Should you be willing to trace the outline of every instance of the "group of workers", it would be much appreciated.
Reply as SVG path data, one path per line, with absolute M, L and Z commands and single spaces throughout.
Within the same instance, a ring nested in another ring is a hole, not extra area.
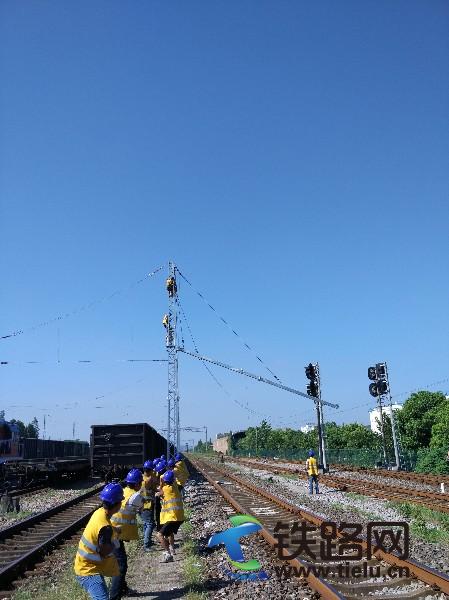
M 163 562 L 172 562 L 175 551 L 174 537 L 185 518 L 183 504 L 184 487 L 189 477 L 189 472 L 182 454 L 176 454 L 174 459 L 166 460 L 164 455 L 154 460 L 146 460 L 143 466 L 143 472 L 135 467 L 129 471 L 124 481 L 125 486 L 115 482 L 107 484 L 100 493 L 102 504 L 92 515 L 81 537 L 75 559 L 74 568 L 78 581 L 93 600 L 118 600 L 131 592 L 126 583 L 126 575 L 128 567 L 125 542 L 139 539 L 137 516 L 139 514 L 143 524 L 143 547 L 145 551 L 150 551 L 153 545 L 152 534 L 156 526 L 157 536 L 163 550 Z M 112 577 L 109 592 L 104 577 Z

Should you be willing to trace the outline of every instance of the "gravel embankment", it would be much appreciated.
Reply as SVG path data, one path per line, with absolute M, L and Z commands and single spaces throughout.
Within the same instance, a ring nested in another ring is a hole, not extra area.
M 16 513 L 12 512 L 5 515 L 0 514 L 0 530 L 10 526 L 43 511 L 47 510 L 87 492 L 94 487 L 98 486 L 100 482 L 96 481 L 90 481 L 86 482 L 74 482 L 72 486 L 59 489 L 47 489 L 33 493 L 28 496 L 20 497 L 20 512 Z
M 258 469 L 253 469 L 234 463 L 228 462 L 227 466 L 243 474 L 262 488 L 300 507 L 313 512 L 324 518 L 338 522 L 342 521 L 351 522 L 366 522 L 370 520 L 391 521 L 411 521 L 406 519 L 396 510 L 388 506 L 387 502 L 366 496 L 358 498 L 320 484 L 320 495 L 308 496 L 308 483 L 304 480 L 296 480 L 274 475 L 269 472 Z M 432 543 L 416 537 L 411 532 L 410 537 L 410 558 L 449 574 L 449 548 L 447 544 L 441 543 Z M 431 527 L 437 527 L 437 525 L 427 524 Z
M 270 577 L 266 580 L 254 581 L 236 581 L 229 579 L 225 573 L 230 567 L 224 547 L 220 546 L 212 550 L 207 549 L 207 542 L 213 533 L 226 529 L 230 526 L 227 515 L 234 513 L 215 491 L 213 487 L 200 475 L 194 475 L 186 488 L 186 504 L 191 510 L 190 520 L 193 527 L 193 535 L 198 544 L 199 552 L 199 560 L 202 564 L 204 576 L 204 586 L 208 599 L 225 598 L 232 600 L 256 597 L 260 600 L 280 600 L 288 599 L 317 600 L 320 596 L 314 592 L 303 582 L 288 579 L 280 580 L 276 577 L 274 567 L 284 565 L 281 561 L 276 560 L 273 555 L 273 550 L 262 540 L 256 536 L 249 536 L 240 540 L 245 556 L 257 559 Z
M 349 471 L 342 469 L 332 469 L 331 474 L 338 476 L 345 477 L 354 481 L 365 482 L 370 485 L 374 483 L 417 490 L 422 491 L 440 492 L 440 486 L 436 484 L 431 484 L 390 477 L 364 471 Z M 300 471 L 305 469 L 300 464 L 290 463 L 283 461 L 267 461 L 268 465 L 277 467 L 298 468 Z

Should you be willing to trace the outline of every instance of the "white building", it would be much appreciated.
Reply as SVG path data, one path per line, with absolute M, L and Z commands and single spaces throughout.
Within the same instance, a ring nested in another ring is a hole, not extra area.
M 376 433 L 380 433 L 380 428 L 378 422 L 380 422 L 380 412 L 378 408 L 377 408 L 370 411 L 369 413 L 371 430 Z M 385 406 L 382 408 L 382 412 L 387 415 L 391 418 L 391 410 L 390 406 Z M 391 408 L 395 411 L 400 410 L 404 407 L 398 404 L 393 404 Z
M 305 434 L 306 434 L 312 431 L 313 431 L 316 427 L 317 426 L 311 423 L 307 423 L 306 425 L 300 427 L 300 431 Z

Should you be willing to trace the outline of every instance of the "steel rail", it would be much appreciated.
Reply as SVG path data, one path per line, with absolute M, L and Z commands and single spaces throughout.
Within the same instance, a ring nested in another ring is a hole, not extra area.
M 445 574 L 411 559 L 403 559 L 393 554 L 378 549 L 374 553 L 375 557 L 393 566 L 406 569 L 418 579 L 430 586 L 435 586 L 445 593 L 449 595 L 449 577 Z M 283 508 L 294 515 L 311 522 L 315 525 L 319 526 L 327 520 L 311 512 L 296 506 L 266 491 L 246 480 L 231 473 L 220 467 L 214 465 L 214 469 L 235 482 L 240 486 L 248 489 L 253 493 L 266 499 Z M 361 540 L 361 544 L 366 551 L 367 545 L 366 540 Z M 190 458 L 193 464 L 197 466 L 197 461 Z M 337 535 L 342 538 L 343 534 L 337 530 Z M 214 486 L 217 490 L 221 490 L 220 486 Z
M 449 505 L 447 495 L 440 492 L 433 492 L 379 483 L 374 486 L 370 486 L 370 480 L 352 480 L 346 477 L 339 475 L 324 474 L 320 476 L 322 482 L 329 487 L 335 487 L 338 491 L 348 492 L 348 491 L 385 500 L 400 502 L 408 502 L 426 507 L 432 510 L 449 513 Z M 299 472 L 297 468 L 284 465 L 275 465 L 271 463 L 265 463 L 252 459 L 239 459 L 235 462 L 254 468 L 257 468 L 278 474 L 278 473 L 291 474 L 295 475 L 302 479 L 307 479 L 307 474 Z
M 90 499 L 101 490 L 103 486 L 98 486 L 77 497 L 60 504 L 46 511 L 41 512 L 0 531 L 0 579 L 1 583 L 0 590 L 5 591 L 5 587 L 11 584 L 13 580 L 30 566 L 33 565 L 53 547 L 83 526 L 96 508 L 100 505 L 100 501 L 96 502 Z M 25 550 L 18 557 L 14 556 L 21 552 L 21 541 Z M 33 537 L 36 538 L 36 544 L 30 548 L 30 542 L 33 543 Z M 14 548 L 9 550 L 9 543 L 14 543 Z M 52 524 L 53 517 L 59 518 Z M 8 554 L 12 555 L 10 561 L 8 558 Z
M 315 591 L 319 593 L 324 600 L 344 600 L 344 598 L 332 585 L 317 577 L 312 572 L 305 577 L 309 584 Z M 243 514 L 247 512 L 247 509 L 243 508 L 229 493 L 213 480 L 196 460 L 189 459 L 194 468 L 200 471 L 203 476 L 226 501 L 239 513 Z M 276 545 L 276 540 L 263 525 L 259 532 L 262 536 L 272 548 Z M 304 562 L 297 558 L 291 559 L 284 559 L 293 567 L 300 568 L 306 566 Z M 287 556 L 286 550 L 282 548 L 282 555 Z

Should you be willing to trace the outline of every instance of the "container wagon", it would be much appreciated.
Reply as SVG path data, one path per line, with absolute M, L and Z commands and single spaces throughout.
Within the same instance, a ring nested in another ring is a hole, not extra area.
M 154 458 L 166 453 L 166 439 L 147 423 L 131 424 L 91 425 L 91 467 L 93 473 L 105 476 L 106 480 L 123 477 L 129 469 L 134 467 L 141 468 L 145 460 Z

